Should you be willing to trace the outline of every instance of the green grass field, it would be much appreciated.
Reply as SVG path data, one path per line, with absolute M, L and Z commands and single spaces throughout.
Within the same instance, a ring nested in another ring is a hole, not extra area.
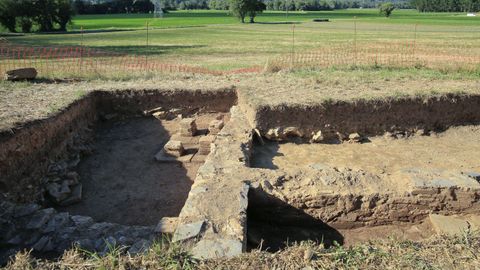
M 225 11 L 178 11 L 167 13 L 163 19 L 153 19 L 151 14 L 133 14 L 76 16 L 71 27 L 72 31 L 82 28 L 89 30 L 100 30 L 95 32 L 60 34 L 32 34 L 16 37 L 8 37 L 11 42 L 28 45 L 43 46 L 72 46 L 83 45 L 98 49 L 129 54 L 148 54 L 151 58 L 172 63 L 179 63 L 221 70 L 248 67 L 254 65 L 263 66 L 267 61 L 290 54 L 293 50 L 297 53 L 317 52 L 328 48 L 333 44 L 341 44 L 352 43 L 354 39 L 360 44 L 368 46 L 386 42 L 411 43 L 415 36 L 420 51 L 430 52 L 430 48 L 446 53 L 461 53 L 480 55 L 480 17 L 468 17 L 462 13 L 422 13 L 412 10 L 395 10 L 391 18 L 381 17 L 376 9 L 355 9 L 317 12 L 290 12 L 287 18 L 285 12 L 266 12 L 258 17 L 256 24 L 241 24 Z M 312 18 L 327 18 L 332 21 L 326 23 L 313 23 Z M 144 27 L 148 21 L 150 26 L 147 46 L 147 32 Z M 109 29 L 126 31 L 100 31 Z M 417 34 L 413 31 L 417 23 Z M 295 38 L 293 38 L 293 29 L 295 25 Z
M 353 9 L 351 10 L 319 11 L 301 12 L 289 12 L 288 15 L 284 12 L 278 12 L 268 11 L 258 16 L 257 21 L 261 23 L 266 23 L 292 21 L 304 22 L 305 21 L 310 21 L 315 18 L 327 18 L 334 21 L 339 20 L 351 20 L 355 17 L 362 22 L 372 22 L 406 24 L 439 25 L 476 26 L 480 23 L 479 17 L 468 17 L 463 13 L 420 13 L 415 10 L 399 10 L 395 11 L 392 17 L 388 19 L 381 17 L 376 9 Z M 144 28 L 147 22 L 153 27 L 171 27 L 202 26 L 216 24 L 237 24 L 238 20 L 229 15 L 227 11 L 215 11 L 203 10 L 201 11 L 175 11 L 165 14 L 164 18 L 160 19 L 154 19 L 151 14 L 124 14 L 102 15 L 80 15 L 75 17 L 71 29 L 80 29 L 81 26 L 85 29 L 102 29 L 115 28 L 119 29 L 130 28 Z

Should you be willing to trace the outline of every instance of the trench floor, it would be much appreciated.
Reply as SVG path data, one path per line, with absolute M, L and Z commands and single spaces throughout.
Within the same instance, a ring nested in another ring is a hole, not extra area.
M 375 174 L 390 174 L 396 171 L 407 168 L 436 169 L 459 171 L 480 171 L 480 126 L 466 126 L 462 127 L 453 127 L 441 133 L 433 134 L 429 136 L 414 136 L 402 139 L 393 139 L 380 136 L 369 138 L 370 142 L 362 143 L 322 144 L 301 144 L 268 142 L 265 146 L 256 146 L 253 161 L 254 167 L 275 169 L 293 167 L 301 167 L 319 163 L 334 167 L 342 167 L 365 170 Z
M 152 117 L 150 118 L 137 118 L 120 121 L 110 121 L 101 124 L 96 131 L 95 146 L 95 153 L 82 160 L 78 167 L 78 171 L 83 188 L 83 197 L 80 203 L 58 209 L 73 214 L 90 216 L 99 222 L 110 222 L 128 225 L 155 225 L 163 217 L 173 217 L 178 216 L 186 200 L 197 171 L 202 163 L 160 163 L 154 159 L 155 154 L 160 151 L 169 138 L 178 131 L 180 119 L 160 121 Z M 219 114 L 203 114 L 196 117 L 198 129 L 202 130 L 208 129 L 208 123 Z

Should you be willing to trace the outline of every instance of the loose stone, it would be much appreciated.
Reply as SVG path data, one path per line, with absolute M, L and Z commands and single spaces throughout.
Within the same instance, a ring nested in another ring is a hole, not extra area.
M 201 138 L 200 137 L 199 144 L 199 152 L 197 152 L 201 155 L 207 155 L 210 153 L 211 149 L 211 145 L 215 140 L 215 136 L 211 135 L 209 135 Z
M 224 121 L 222 120 L 213 120 L 215 121 L 211 121 L 209 125 L 209 134 L 212 135 L 217 135 L 221 130 L 224 126 Z
M 182 142 L 178 141 L 174 141 L 170 140 L 172 141 L 167 142 L 164 147 L 164 150 L 166 154 L 171 155 L 175 157 L 179 157 L 184 155 L 185 154 L 185 150 L 183 146 Z
M 180 134 L 183 136 L 189 137 L 190 136 L 195 136 L 197 132 L 197 127 L 196 122 L 194 118 L 185 118 L 180 121 Z

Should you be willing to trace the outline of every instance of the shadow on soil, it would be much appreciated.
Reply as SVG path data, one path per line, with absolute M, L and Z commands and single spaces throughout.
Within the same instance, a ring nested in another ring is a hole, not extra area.
M 200 48 L 207 47 L 204 45 L 162 45 L 140 46 L 132 46 L 103 46 L 93 47 L 89 46 L 88 48 L 101 51 L 133 55 L 156 55 L 165 54 L 171 51 L 176 51 L 180 49 L 187 49 Z
M 159 121 L 153 118 L 136 118 L 123 121 L 109 121 L 100 123 L 96 131 L 95 146 L 95 152 L 81 161 L 78 168 L 83 188 L 83 197 L 80 203 L 59 209 L 72 214 L 90 216 L 99 222 L 112 222 L 127 225 L 154 225 L 163 217 L 173 217 L 178 216 L 186 200 L 192 184 L 192 175 L 188 173 L 188 169 L 179 163 L 160 163 L 154 160 L 154 156 L 164 145 L 168 141 L 170 134 Z
M 296 25 L 301 24 L 301 22 L 290 21 L 286 21 L 284 22 L 255 22 L 255 24 L 259 24 L 272 25 L 291 25 L 295 24 Z
M 283 154 L 278 152 L 280 147 L 278 142 L 271 141 L 265 140 L 263 145 L 257 141 L 254 142 L 253 154 L 252 157 L 251 166 L 254 168 L 276 169 L 280 169 L 273 162 L 274 158 L 278 156 L 283 156 Z
M 317 219 L 269 194 L 257 189 L 249 191 L 249 204 L 247 212 L 248 219 L 247 224 L 248 249 L 255 249 L 260 247 L 263 250 L 274 252 L 284 248 L 296 242 L 307 241 L 313 241 L 319 243 L 323 243 L 327 248 L 335 243 L 343 245 L 344 241 L 344 237 L 335 229 L 322 221 Z

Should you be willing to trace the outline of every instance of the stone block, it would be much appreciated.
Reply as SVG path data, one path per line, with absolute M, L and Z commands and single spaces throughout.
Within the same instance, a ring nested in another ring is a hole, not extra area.
M 312 132 L 312 137 L 310 141 L 312 143 L 319 143 L 325 140 L 324 135 L 323 137 L 322 131 L 319 131 L 315 133 Z
M 70 189 L 72 190 L 69 196 L 64 200 L 60 202 L 61 207 L 62 206 L 66 206 L 78 203 L 82 200 L 82 184 L 78 184 L 74 186 Z
M 62 227 L 66 225 L 70 222 L 70 218 L 69 214 L 64 212 L 65 213 L 60 213 L 52 217 L 49 222 L 48 222 L 46 227 L 42 230 L 42 232 L 47 233 L 53 232 L 58 230 Z
M 166 233 L 170 234 L 174 233 L 177 227 L 178 223 L 178 218 L 176 217 L 163 217 L 157 225 L 155 229 L 155 233 Z
M 57 183 L 49 183 L 46 188 L 48 193 L 53 200 L 54 202 L 58 203 L 67 198 L 69 195 L 71 191 L 68 185 L 68 183 L 62 183 L 61 185 Z
M 194 257 L 198 259 L 206 259 L 225 258 L 229 258 L 240 255 L 243 251 L 243 245 L 241 241 L 232 239 L 217 239 L 213 240 L 205 239 L 198 242 L 192 250 Z
M 174 242 L 186 240 L 197 236 L 200 234 L 203 227 L 205 223 L 205 219 L 201 221 L 192 223 L 184 224 L 180 224 L 177 228 L 174 234 L 173 239 Z
M 170 140 L 176 141 L 180 141 L 185 149 L 190 149 L 199 147 L 198 146 L 198 142 L 199 138 L 197 137 L 186 136 L 182 136 L 178 133 L 171 136 Z
M 211 145 L 215 140 L 215 136 L 211 135 L 208 135 L 201 138 L 200 137 L 199 144 L 199 149 L 198 154 L 203 155 L 207 155 L 210 153 L 211 149 Z
M 32 217 L 29 222 L 26 226 L 26 229 L 39 229 L 46 225 L 47 223 L 55 213 L 55 210 L 52 208 L 47 208 L 49 209 L 44 209 L 36 212 Z
M 165 110 L 161 107 L 158 107 L 148 110 L 143 111 L 143 114 L 146 116 L 154 115 L 155 113 L 160 112 Z
M 349 142 L 358 143 L 363 141 L 363 137 L 358 133 L 352 133 L 351 135 L 350 133 L 348 137 L 349 141 Z
M 168 118 L 168 112 L 163 111 L 160 111 L 153 113 L 152 116 L 159 120 L 163 120 Z
M 36 69 L 34 68 L 22 68 L 20 69 L 16 69 L 7 71 L 4 76 L 5 80 L 13 81 L 26 80 L 34 80 L 38 74 Z
M 196 121 L 194 118 L 185 118 L 180 121 L 180 134 L 183 136 L 195 136 L 197 132 L 197 128 Z
M 129 254 L 134 255 L 138 254 L 145 253 L 151 245 L 151 242 L 147 240 L 143 239 L 138 241 L 131 246 L 128 251 Z
M 176 157 L 179 157 L 184 155 L 185 154 L 185 150 L 182 143 L 183 142 L 170 140 L 170 141 L 166 143 L 163 149 L 164 149 L 166 154 L 169 155 Z
M 168 155 L 164 149 L 160 150 L 155 156 L 155 160 L 162 163 L 182 162 L 192 162 L 192 160 L 194 156 L 194 154 L 190 154 L 184 155 L 180 157 L 173 156 L 169 154 Z
M 222 120 L 214 120 L 209 123 L 209 128 L 208 128 L 210 136 L 211 135 L 217 135 L 221 130 L 224 126 L 224 121 Z
M 36 212 L 36 211 L 40 209 L 40 205 L 34 204 L 27 204 L 29 205 L 16 206 L 14 209 L 14 217 L 17 218 L 30 215 Z
M 94 222 L 94 221 L 91 217 L 75 215 L 70 217 L 71 219 L 74 223 L 76 227 L 87 227 L 91 226 Z
M 47 236 L 43 236 L 34 244 L 32 248 L 37 251 L 46 252 L 54 250 L 54 245 L 52 240 L 51 237 Z

